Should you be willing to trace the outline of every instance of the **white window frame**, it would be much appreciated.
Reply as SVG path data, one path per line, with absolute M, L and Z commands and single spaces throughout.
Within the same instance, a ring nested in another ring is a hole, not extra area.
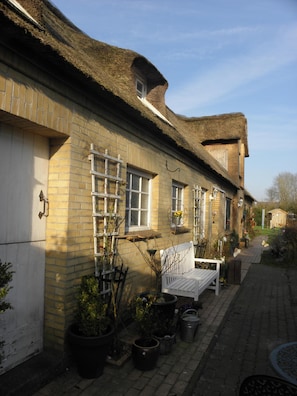
M 146 230 L 150 229 L 151 205 L 151 189 L 152 175 L 148 173 L 137 170 L 132 168 L 128 168 L 127 171 L 126 199 L 126 231 L 130 232 L 142 230 Z M 133 178 L 137 178 L 139 183 L 138 188 L 134 188 L 133 183 Z M 144 180 L 146 180 L 148 184 L 147 191 L 143 189 Z M 131 202 L 137 197 L 137 206 L 133 207 Z M 146 214 L 146 220 L 144 223 L 143 219 Z
M 173 215 L 176 211 L 180 211 L 184 212 L 184 190 L 185 186 L 183 184 L 173 181 L 172 180 L 171 197 L 171 221 L 172 225 L 182 226 L 184 223 L 184 216 L 183 216 L 177 221 L 177 217 Z
M 144 80 L 139 77 L 136 77 L 136 81 L 135 81 L 137 96 L 141 99 L 145 99 L 147 94 L 147 85 Z

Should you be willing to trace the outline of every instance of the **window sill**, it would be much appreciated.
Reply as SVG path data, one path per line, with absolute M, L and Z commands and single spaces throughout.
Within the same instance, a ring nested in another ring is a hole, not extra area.
M 132 242 L 150 239 L 160 238 L 161 236 L 161 234 L 153 230 L 142 230 L 144 231 L 139 231 L 131 232 L 125 235 L 121 236 L 120 236 L 117 238 L 124 239 L 125 239 L 129 241 L 134 241 Z
M 171 233 L 174 234 L 181 234 L 190 232 L 190 229 L 187 228 L 183 226 L 179 227 L 171 227 Z

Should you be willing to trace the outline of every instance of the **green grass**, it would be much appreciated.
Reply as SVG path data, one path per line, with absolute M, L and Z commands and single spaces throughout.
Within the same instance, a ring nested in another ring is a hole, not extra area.
M 261 226 L 255 226 L 253 229 L 255 233 L 256 236 L 262 235 L 264 236 L 273 237 L 277 235 L 279 233 L 280 229 L 278 228 L 272 228 L 274 229 L 267 228 L 263 228 L 263 230 Z

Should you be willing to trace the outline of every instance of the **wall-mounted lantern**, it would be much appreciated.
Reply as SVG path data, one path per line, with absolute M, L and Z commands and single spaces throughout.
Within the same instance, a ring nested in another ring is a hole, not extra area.
M 211 200 L 209 201 L 212 201 L 216 199 L 218 193 L 218 189 L 217 188 L 213 188 L 213 190 L 212 194 L 211 194 L 209 199 Z

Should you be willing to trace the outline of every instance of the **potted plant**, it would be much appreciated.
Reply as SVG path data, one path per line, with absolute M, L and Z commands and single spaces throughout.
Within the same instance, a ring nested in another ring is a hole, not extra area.
M 177 300 L 177 296 L 167 293 L 158 292 L 154 293 L 142 293 L 141 296 L 149 300 L 151 303 L 150 310 L 151 308 L 152 313 L 151 317 L 153 325 L 153 334 L 155 338 L 157 338 L 160 344 L 160 354 L 168 354 L 171 350 L 176 341 L 176 332 L 175 313 L 175 309 Z
M 82 277 L 81 284 L 79 290 L 77 304 L 77 311 L 74 324 L 69 327 L 68 334 L 69 342 L 71 346 L 72 352 L 77 365 L 79 375 L 85 378 L 96 378 L 103 374 L 106 358 L 110 349 L 113 339 L 113 335 L 114 331 L 111 325 L 111 321 L 107 314 L 107 305 L 103 300 L 100 291 L 98 280 L 94 275 L 90 275 Z
M 132 346 L 132 357 L 134 365 L 137 369 L 144 370 L 149 370 L 153 369 L 156 365 L 160 352 L 160 344 L 158 340 L 153 336 L 154 324 L 153 320 L 152 301 L 144 297 L 137 296 L 133 304 L 133 316 L 135 321 L 138 326 L 140 337 L 135 340 Z
M 176 340 L 176 330 L 174 324 L 175 306 L 176 308 L 177 296 L 161 292 L 162 275 L 171 267 L 169 266 L 162 266 L 160 258 L 156 256 L 157 249 L 151 248 L 147 248 L 146 252 L 142 250 L 140 246 L 135 244 L 147 265 L 151 268 L 155 275 L 156 284 L 156 291 L 151 291 L 143 293 L 139 296 L 145 301 L 146 299 L 152 316 L 151 320 L 154 325 L 153 333 L 160 343 L 160 353 L 163 354 L 169 353 Z

